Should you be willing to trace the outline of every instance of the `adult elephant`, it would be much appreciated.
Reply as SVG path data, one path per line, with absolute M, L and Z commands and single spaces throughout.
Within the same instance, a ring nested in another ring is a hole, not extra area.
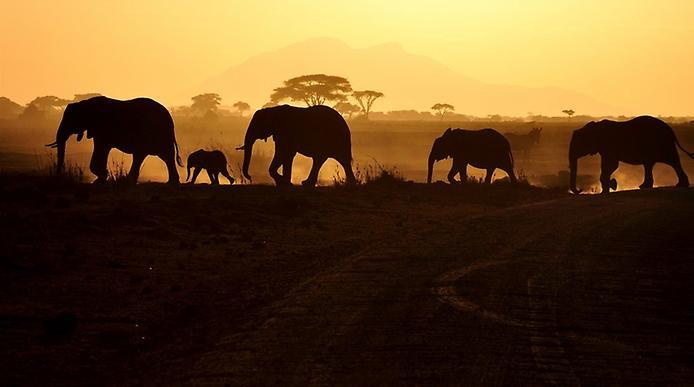
M 434 162 L 450 157 L 454 158 L 453 163 L 448 175 L 448 179 L 451 184 L 457 183 L 455 177 L 458 173 L 462 182 L 467 181 L 467 168 L 468 164 L 481 169 L 486 169 L 485 183 L 490 184 L 495 169 L 499 168 L 507 173 L 511 182 L 516 182 L 516 177 L 513 170 L 513 157 L 508 140 L 501 134 L 493 129 L 472 130 L 454 129 L 448 128 L 443 135 L 435 140 L 428 158 L 428 166 L 427 183 L 431 183 Z
M 148 155 L 156 155 L 165 162 L 168 170 L 168 183 L 179 184 L 179 178 L 175 163 L 182 166 L 175 137 L 173 120 L 166 108 L 152 99 L 140 98 L 123 101 L 100 96 L 67 105 L 57 132 L 55 142 L 46 146 L 57 148 L 57 164 L 58 172 L 63 172 L 66 142 L 71 135 L 76 134 L 78 141 L 82 140 L 85 130 L 88 138 L 93 138 L 94 147 L 89 170 L 97 176 L 95 183 L 106 181 L 108 174 L 107 167 L 108 153 L 114 148 L 133 155 L 133 162 L 128 176 L 133 182 L 137 181 L 142 163 Z
M 689 187 L 689 180 L 680 163 L 677 147 L 694 159 L 693 154 L 683 149 L 670 126 L 661 120 L 648 116 L 641 116 L 628 121 L 620 122 L 605 120 L 598 122 L 590 122 L 580 129 L 573 131 L 569 152 L 570 174 L 570 189 L 574 194 L 582 191 L 576 186 L 577 166 L 578 159 L 586 155 L 599 153 L 601 157 L 601 173 L 600 180 L 603 193 L 608 193 L 610 188 L 616 189 L 616 180 L 611 178 L 612 173 L 618 168 L 619 162 L 644 166 L 645 178 L 640 188 L 651 188 L 653 184 L 653 177 L 652 170 L 655 163 L 662 162 L 672 166 L 677 174 L 679 181 L 677 187 Z
M 351 136 L 349 128 L 342 116 L 332 108 L 322 105 L 305 108 L 283 105 L 261 109 L 255 112 L 248 127 L 245 137 L 244 145 L 237 149 L 245 151 L 242 169 L 243 175 L 250 180 L 249 169 L 253 146 L 256 140 L 272 137 L 275 143 L 275 152 L 269 168 L 269 173 L 277 185 L 291 185 L 291 174 L 293 160 L 297 152 L 313 159 L 313 164 L 308 177 L 301 184 L 313 187 L 317 182 L 319 170 L 328 158 L 332 158 L 338 161 L 344 168 L 348 185 L 356 182 L 352 169 Z M 281 175 L 277 172 L 281 165 L 283 169 Z

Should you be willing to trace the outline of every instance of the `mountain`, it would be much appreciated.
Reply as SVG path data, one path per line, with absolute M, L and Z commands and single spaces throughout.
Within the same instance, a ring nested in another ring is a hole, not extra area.
M 317 38 L 290 45 L 275 51 L 262 53 L 247 60 L 204 82 L 192 92 L 218 92 L 224 99 L 226 105 L 239 100 L 248 101 L 255 109 L 267 102 L 273 89 L 281 85 L 283 81 L 295 76 L 317 73 L 343 76 L 349 79 L 354 89 L 369 89 L 381 91 L 386 97 L 375 104 L 375 109 L 380 111 L 404 109 L 428 110 L 434 103 L 441 102 L 454 104 L 457 113 L 480 115 L 495 114 L 523 116 L 530 112 L 545 114 L 560 115 L 563 109 L 570 108 L 580 113 L 597 114 L 607 114 L 614 111 L 612 107 L 579 93 L 552 87 L 534 88 L 485 83 L 459 74 L 441 63 L 427 57 L 408 53 L 398 43 L 388 43 L 362 49 L 350 47 L 341 41 L 329 38 Z

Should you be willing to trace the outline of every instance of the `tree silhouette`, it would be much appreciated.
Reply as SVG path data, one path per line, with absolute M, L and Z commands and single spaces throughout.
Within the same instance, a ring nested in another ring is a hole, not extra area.
M 83 94 L 75 94 L 73 100 L 70 102 L 77 102 L 95 97 L 101 96 L 101 94 L 99 93 L 85 93 Z
M 49 112 L 62 109 L 71 101 L 54 96 L 41 96 L 43 97 L 38 97 L 31 101 L 27 106 L 33 105 L 35 107 L 40 111 Z
M 57 114 L 71 101 L 54 96 L 42 96 L 36 98 L 27 104 L 25 108 L 19 117 L 21 120 L 42 120 Z
M 347 79 L 342 77 L 322 74 L 315 74 L 296 77 L 285 81 L 283 86 L 275 89 L 270 97 L 272 102 L 277 103 L 283 100 L 290 100 L 296 102 L 303 102 L 308 106 L 322 105 L 327 101 L 342 102 L 347 100 L 348 93 L 352 91 L 351 85 Z
M 562 110 L 562 112 L 568 116 L 570 119 L 575 113 L 575 111 L 571 109 Z
M 383 93 L 371 90 L 366 90 L 362 91 L 356 91 L 351 95 L 356 99 L 362 110 L 364 114 L 364 118 L 368 120 L 370 111 L 373 104 L 378 98 L 384 97 Z
M 238 110 L 241 115 L 242 117 L 244 113 L 244 112 L 250 110 L 250 105 L 247 103 L 243 101 L 239 101 L 235 103 L 232 106 Z
M 437 103 L 431 107 L 431 111 L 432 109 L 440 118 L 442 121 L 444 117 L 447 113 L 455 110 L 455 106 L 445 103 Z
M 216 93 L 206 93 L 197 95 L 191 98 L 193 102 L 191 106 L 192 110 L 200 113 L 200 114 L 205 116 L 214 115 L 218 109 L 219 105 L 221 104 L 222 98 Z
M 362 111 L 362 108 L 361 108 L 357 105 L 347 102 L 338 102 L 334 107 L 334 109 L 344 116 L 346 115 L 349 119 L 351 119 L 353 114 Z

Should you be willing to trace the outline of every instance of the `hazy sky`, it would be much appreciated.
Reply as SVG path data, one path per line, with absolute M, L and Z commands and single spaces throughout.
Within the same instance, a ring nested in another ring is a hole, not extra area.
M 24 103 L 37 95 L 52 94 L 68 96 L 78 92 L 100 91 L 119 98 L 147 95 L 172 103 L 166 99 L 258 53 L 317 36 L 336 37 L 357 48 L 392 41 L 400 42 L 407 51 L 437 59 L 460 73 L 486 82 L 532 86 L 556 86 L 582 92 L 612 105 L 644 113 L 694 114 L 694 26 L 694 0 L 597 0 L 373 1 L 253 1 L 213 0 L 189 1 L 163 0 L 117 1 L 69 0 L 59 1 L 3 0 L 0 15 L 0 94 Z

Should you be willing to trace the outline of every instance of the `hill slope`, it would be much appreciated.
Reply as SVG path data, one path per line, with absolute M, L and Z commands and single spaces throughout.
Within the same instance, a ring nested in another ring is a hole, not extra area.
M 426 57 L 409 53 L 396 43 L 388 43 L 361 49 L 352 48 L 337 39 L 317 38 L 294 44 L 275 51 L 262 53 L 204 82 L 192 92 L 218 92 L 230 103 L 239 99 L 247 100 L 256 108 L 268 101 L 271 91 L 280 85 L 283 80 L 303 74 L 324 73 L 348 77 L 355 89 L 375 89 L 385 93 L 386 98 L 378 102 L 377 110 L 411 109 L 426 110 L 436 102 L 446 102 L 454 104 L 460 113 L 480 115 L 493 114 L 524 115 L 530 112 L 559 115 L 561 110 L 570 107 L 579 112 L 588 112 L 592 114 L 606 114 L 613 111 L 611 107 L 582 94 L 553 87 L 535 88 L 489 84 L 459 74 L 441 63 Z

